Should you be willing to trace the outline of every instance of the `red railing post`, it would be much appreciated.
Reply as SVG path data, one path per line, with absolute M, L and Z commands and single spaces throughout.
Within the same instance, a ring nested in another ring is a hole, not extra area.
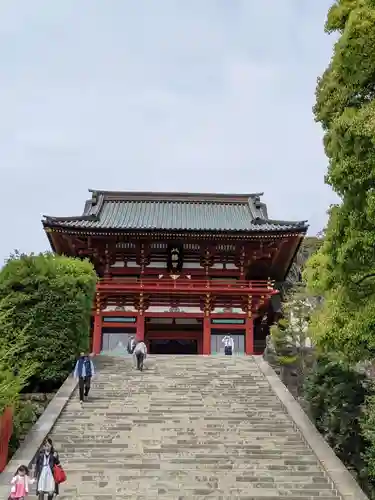
M 202 355 L 210 355 L 211 351 L 211 328 L 210 317 L 205 315 L 203 322 L 203 351 Z
M 13 430 L 13 408 L 7 407 L 4 411 L 0 417 L 0 473 L 4 470 L 6 466 L 8 461 L 9 443 Z
M 245 327 L 245 354 L 250 355 L 254 354 L 254 331 L 253 320 L 252 316 L 248 316 L 246 320 Z
M 145 335 L 145 319 L 143 313 L 142 315 L 142 311 L 140 311 L 139 313 L 138 311 L 136 326 L 137 324 L 136 335 L 136 339 L 139 341 L 144 341 Z
M 95 312 L 94 319 L 93 337 L 92 342 L 92 350 L 95 355 L 99 355 L 102 349 L 102 317 L 100 313 Z

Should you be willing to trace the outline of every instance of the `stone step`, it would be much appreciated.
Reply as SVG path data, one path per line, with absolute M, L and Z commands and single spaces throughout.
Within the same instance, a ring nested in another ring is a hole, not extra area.
M 176 495 L 172 498 L 184 498 L 192 499 L 190 498 L 228 498 L 232 499 L 243 498 L 247 500 L 254 499 L 266 500 L 275 499 L 280 500 L 281 497 L 298 500 L 338 500 L 338 496 L 334 493 L 328 491 L 324 492 L 315 490 L 304 490 L 286 489 L 282 491 L 278 489 L 273 489 L 247 488 L 247 490 L 235 488 L 218 488 L 214 485 L 210 488 L 203 487 L 198 485 L 197 488 L 191 487 L 187 487 L 182 484 L 177 489 L 172 489 L 170 485 L 166 484 L 154 489 L 150 489 L 147 484 L 127 483 L 126 487 L 117 489 L 115 493 L 122 495 L 117 498 L 138 498 L 138 495 L 145 495 L 145 498 L 165 498 L 166 495 Z M 65 494 L 58 498 L 69 498 L 70 500 L 77 498 L 85 498 L 89 495 L 95 498 L 102 498 L 102 495 L 109 495 L 108 498 L 112 499 L 113 491 L 113 486 L 106 487 L 102 486 L 95 490 L 83 492 L 77 489 L 67 490 Z
M 297 451 L 301 457 L 302 455 L 311 456 L 310 452 L 304 448 L 302 444 L 298 447 L 292 446 L 286 449 L 280 448 L 270 449 L 262 448 L 254 449 L 244 448 L 246 449 L 226 447 L 224 450 L 218 445 L 210 445 L 206 443 L 204 444 L 192 444 L 187 447 L 183 447 L 173 444 L 168 445 L 164 444 L 159 446 L 153 446 L 150 444 L 148 448 L 143 445 L 143 452 L 146 454 L 155 454 L 160 455 L 162 454 L 181 453 L 183 449 L 184 456 L 193 453 L 202 453 L 209 448 L 209 457 L 223 455 L 228 456 L 229 452 L 234 456 L 246 456 L 250 458 L 255 458 L 260 455 L 263 458 L 277 458 L 281 456 L 284 458 L 290 457 L 294 458 Z M 79 453 L 86 452 L 101 453 L 109 447 L 110 442 L 109 440 L 104 443 L 92 442 L 91 444 L 86 441 L 81 443 L 73 443 L 69 444 L 65 443 L 60 447 L 60 451 L 64 451 L 66 457 L 66 453 Z M 120 447 L 124 447 L 121 443 Z
M 95 485 L 106 482 L 109 484 L 114 479 L 120 483 L 126 481 L 136 481 L 147 482 L 151 476 L 160 482 L 167 481 L 177 478 L 181 484 L 185 483 L 187 478 L 191 482 L 198 484 L 220 483 L 224 484 L 233 485 L 240 483 L 251 483 L 252 487 L 265 488 L 271 488 L 277 482 L 278 486 L 284 489 L 304 489 L 315 490 L 317 489 L 333 491 L 332 487 L 326 480 L 324 476 L 312 478 L 305 475 L 297 478 L 293 476 L 280 476 L 276 477 L 245 474 L 241 475 L 237 472 L 234 474 L 204 474 L 200 472 L 193 474 L 187 471 L 163 471 L 163 475 L 161 478 L 159 472 L 151 471 L 151 474 L 137 474 L 131 470 L 124 470 L 118 469 L 106 474 L 98 473 L 94 471 L 79 471 L 71 472 L 69 477 L 71 483 L 74 479 L 77 482 L 81 480 L 88 483 Z
M 111 477 L 119 475 L 124 478 L 145 477 L 152 477 L 159 478 L 162 470 L 163 477 L 176 477 L 176 475 L 189 474 L 193 479 L 202 481 L 208 478 L 225 478 L 230 477 L 231 479 L 242 480 L 241 478 L 246 478 L 247 482 L 275 482 L 276 480 L 282 483 L 290 481 L 293 477 L 293 482 L 298 483 L 304 482 L 309 483 L 323 483 L 331 487 L 331 483 L 327 482 L 326 474 L 318 468 L 314 471 L 303 471 L 288 469 L 278 470 L 280 469 L 250 468 L 226 472 L 210 472 L 208 475 L 206 471 L 183 469 L 185 470 L 172 470 L 160 469 L 127 469 L 119 464 L 114 463 L 111 467 L 110 471 L 103 471 L 100 465 L 92 465 L 89 472 L 87 466 L 82 464 L 80 466 L 76 465 L 74 469 L 70 470 L 69 479 L 71 479 L 75 476 L 81 477 L 89 475 L 99 477 L 104 477 L 109 474 Z M 68 471 L 70 467 L 64 467 Z
M 261 498 L 265 500 L 276 497 L 298 498 L 302 500 L 311 500 L 311 498 L 326 498 L 339 500 L 337 493 L 333 490 L 325 489 L 321 483 L 317 488 L 311 488 L 312 484 L 304 484 L 297 488 L 292 484 L 284 483 L 284 488 L 274 487 L 270 484 L 248 484 L 243 488 L 213 481 L 211 484 L 192 484 L 188 482 L 179 482 L 176 488 L 176 478 L 173 478 L 172 482 L 165 481 L 155 485 L 151 489 L 149 486 L 149 478 L 144 478 L 138 481 L 129 480 L 127 476 L 118 476 L 118 483 L 124 485 L 116 487 L 112 486 L 114 479 L 107 480 L 105 479 L 96 483 L 88 481 L 84 481 L 81 488 L 77 487 L 65 487 L 63 492 L 60 497 L 64 496 L 67 498 L 84 498 L 88 495 L 117 495 L 121 494 L 128 495 L 132 494 L 134 499 L 138 494 L 149 494 L 148 498 L 156 498 L 157 494 L 170 495 L 175 495 L 175 498 L 179 498 L 179 494 L 189 494 L 188 498 L 195 498 L 195 496 L 203 496 L 210 498 L 222 498 L 226 495 L 232 495 L 225 498 Z
M 233 495 L 244 494 L 266 498 L 274 496 L 299 496 L 307 500 L 312 496 L 318 495 L 338 499 L 337 492 L 324 483 L 314 483 L 274 482 L 260 482 L 248 481 L 244 478 L 239 478 L 235 481 L 230 481 L 229 475 L 204 481 L 197 481 L 188 476 L 184 477 L 183 475 L 155 479 L 149 476 L 139 477 L 133 477 L 123 474 L 107 476 L 95 479 L 87 474 L 75 479 L 81 482 L 79 486 L 64 488 L 64 494 L 73 493 L 73 498 L 81 494 L 110 494 L 123 492 L 143 493 L 153 490 L 159 492 L 164 489 L 165 494 L 176 494 L 180 491 L 185 493 L 189 492 L 194 495 L 224 495 L 229 493 Z M 150 489 L 150 481 L 153 480 L 152 487 Z M 113 483 L 118 485 L 115 489 Z
M 160 357 L 146 359 L 146 368 L 143 374 L 134 369 L 131 358 L 126 359 L 101 357 L 96 361 L 97 374 L 93 381 L 89 401 L 80 406 L 76 392 L 61 415 L 52 433 L 53 440 L 69 479 L 61 488 L 60 499 L 110 500 L 117 499 L 222 499 L 271 500 L 286 496 L 290 500 L 338 500 L 339 496 L 326 476 L 313 452 L 307 446 L 252 358 L 248 357 L 236 358 L 188 356 Z
M 145 456 L 158 455 L 175 455 L 182 454 L 187 457 L 192 454 L 198 458 L 223 459 L 228 458 L 228 453 L 232 457 L 240 457 L 241 460 L 246 458 L 250 460 L 257 459 L 280 459 L 305 462 L 310 460 L 315 464 L 315 458 L 310 451 L 302 448 L 302 445 L 296 449 L 294 447 L 286 450 L 256 449 L 226 448 L 218 449 L 218 446 L 207 445 L 207 443 L 193 445 L 188 448 L 173 444 L 145 445 L 142 443 L 142 454 Z M 130 449 L 122 443 L 94 443 L 93 441 L 92 446 L 88 442 L 80 446 L 76 443 L 70 444 L 62 444 L 59 451 L 64 451 L 65 457 L 69 453 L 73 455 L 86 452 L 93 456 L 105 453 L 105 450 L 110 449 L 116 452 L 116 449 Z M 298 457 L 295 456 L 298 450 Z
M 150 492 L 143 495 L 141 494 L 136 494 L 132 492 L 126 491 L 118 495 L 110 494 L 84 494 L 80 493 L 79 497 L 73 496 L 76 494 L 74 491 L 70 492 L 66 495 L 60 495 L 58 500 L 72 500 L 72 498 L 78 498 L 84 500 L 121 500 L 125 499 L 138 500 L 149 500 L 162 498 L 164 500 L 208 500 L 212 499 L 229 500 L 280 500 L 280 495 L 276 494 L 271 496 L 247 495 L 226 495 L 214 496 L 205 494 L 201 495 L 189 494 L 186 496 L 185 492 L 180 491 L 174 495 L 164 494 L 164 489 L 160 493 L 155 491 L 150 496 Z M 337 497 L 323 495 L 303 496 L 299 495 L 287 495 L 288 500 L 328 500 L 337 499 Z
M 179 467 L 188 470 L 215 470 L 215 468 L 222 470 L 258 470 L 263 469 L 270 470 L 269 468 L 273 466 L 279 466 L 285 471 L 292 470 L 309 471 L 318 471 L 311 462 L 299 462 L 289 469 L 285 465 L 282 459 L 278 460 L 256 459 L 252 460 L 245 460 L 240 457 L 236 460 L 232 458 L 230 461 L 223 459 L 220 460 L 216 459 L 193 457 L 177 459 L 172 455 L 153 456 L 147 455 L 141 461 L 138 455 L 120 457 L 122 458 L 117 460 L 113 453 L 103 453 L 102 456 L 95 456 L 83 455 L 81 459 L 77 457 L 67 456 L 65 463 L 65 469 L 74 470 L 78 464 L 92 465 L 101 463 L 106 460 L 108 464 L 122 466 L 129 469 L 137 469 L 141 470 L 146 469 L 156 469 L 175 470 Z M 256 465 L 256 469 L 251 469 L 250 465 Z M 164 462 L 160 468 L 160 461 Z

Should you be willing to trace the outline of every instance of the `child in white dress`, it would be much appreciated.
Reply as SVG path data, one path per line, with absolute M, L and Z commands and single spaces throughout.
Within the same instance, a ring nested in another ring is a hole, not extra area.
M 39 500 L 44 500 L 46 494 L 48 500 L 52 500 L 55 494 L 58 495 L 59 491 L 59 486 L 55 481 L 53 472 L 54 466 L 60 464 L 57 452 L 54 450 L 52 440 L 48 437 L 44 444 L 43 450 L 42 450 L 37 459 L 35 472 L 37 481 L 37 495 Z

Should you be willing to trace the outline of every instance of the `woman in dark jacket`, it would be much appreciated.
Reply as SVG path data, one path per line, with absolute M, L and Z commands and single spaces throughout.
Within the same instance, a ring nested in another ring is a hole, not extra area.
M 35 469 L 36 488 L 38 500 L 44 500 L 46 494 L 48 500 L 52 500 L 54 496 L 59 494 L 59 486 L 54 479 L 54 466 L 60 463 L 58 455 L 53 446 L 52 440 L 48 437 L 45 441 L 42 449 L 37 457 Z

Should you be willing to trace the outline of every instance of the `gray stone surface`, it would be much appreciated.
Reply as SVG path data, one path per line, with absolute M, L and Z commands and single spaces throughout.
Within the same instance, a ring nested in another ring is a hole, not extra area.
M 131 360 L 112 357 L 99 360 L 101 366 L 92 389 L 92 399 L 81 408 L 76 395 L 66 407 L 52 433 L 68 475 L 68 481 L 62 488 L 60 499 L 166 499 L 202 499 L 206 498 L 270 500 L 280 496 L 288 496 L 290 500 L 331 500 L 339 497 L 313 453 L 305 443 L 253 358 L 177 356 L 150 358 L 143 373 L 134 370 Z
M 98 372 L 93 382 L 91 398 L 81 408 L 76 392 L 65 408 L 52 431 L 52 436 L 69 479 L 61 488 L 60 500 L 171 499 L 276 500 L 286 496 L 290 500 L 346 500 L 353 497 L 341 497 L 313 451 L 298 429 L 290 414 L 270 386 L 269 373 L 265 376 L 258 361 L 251 357 L 160 356 L 148 358 L 145 371 L 141 373 L 135 370 L 131 359 L 104 356 L 97 359 Z

